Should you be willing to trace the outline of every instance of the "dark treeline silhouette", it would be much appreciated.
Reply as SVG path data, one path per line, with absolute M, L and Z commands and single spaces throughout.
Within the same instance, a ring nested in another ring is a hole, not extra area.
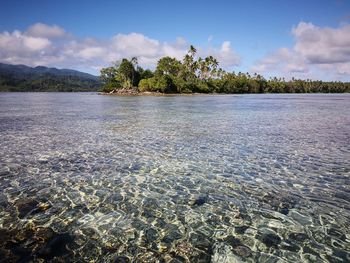
M 113 66 L 101 69 L 102 91 L 110 93 L 117 92 L 120 90 L 131 90 L 145 92 L 145 91 L 167 93 L 263 93 L 339 93 L 350 92 L 350 83 L 338 82 L 326 82 L 315 80 L 306 80 L 296 79 L 286 80 L 283 78 L 274 78 L 266 79 L 262 76 L 258 74 L 227 72 L 219 67 L 219 63 L 214 57 L 210 56 L 204 58 L 198 57 L 196 60 L 196 49 L 191 45 L 189 50 L 182 61 L 169 57 L 164 57 L 159 60 L 154 71 L 140 67 L 136 57 L 130 60 L 124 59 Z

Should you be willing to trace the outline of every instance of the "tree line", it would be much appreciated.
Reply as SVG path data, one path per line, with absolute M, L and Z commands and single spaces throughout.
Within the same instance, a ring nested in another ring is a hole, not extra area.
M 100 82 L 90 79 L 83 79 L 77 76 L 58 76 L 47 74 L 36 78 L 19 78 L 11 76 L 5 76 L 7 77 L 0 76 L 0 91 L 21 92 L 38 92 L 42 91 L 61 92 L 73 92 L 98 91 L 100 87 Z
M 266 79 L 262 76 L 258 74 L 227 72 L 219 67 L 219 62 L 212 56 L 208 56 L 204 58 L 196 57 L 197 49 L 191 45 L 186 55 L 180 60 L 168 56 L 160 58 L 154 71 L 148 69 L 144 69 L 138 65 L 138 61 L 135 56 L 130 60 L 124 58 L 120 62 L 116 62 L 113 66 L 101 69 L 100 76 L 102 83 L 102 91 L 110 93 L 122 89 L 132 89 L 141 92 L 145 91 L 166 93 L 236 93 L 240 94 L 245 93 L 339 93 L 350 92 L 350 83 L 346 83 L 337 81 L 333 82 L 327 82 L 307 79 L 307 80 L 296 79 L 286 80 L 283 78 L 275 78 Z

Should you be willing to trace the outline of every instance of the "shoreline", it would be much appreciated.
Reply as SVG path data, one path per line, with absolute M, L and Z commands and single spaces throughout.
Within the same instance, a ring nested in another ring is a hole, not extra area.
M 188 96 L 201 95 L 205 96 L 212 95 L 240 95 L 238 94 L 218 93 L 171 93 L 153 92 L 147 91 L 141 92 L 133 90 L 129 90 L 123 89 L 121 90 L 114 91 L 107 93 L 109 92 L 100 92 L 97 94 L 102 95 L 121 96 Z
M 149 91 L 143 92 L 138 92 L 134 91 L 130 92 L 124 91 L 122 92 L 115 92 L 111 93 L 103 92 L 96 92 L 99 94 L 97 95 L 115 96 L 228 96 L 226 95 L 232 96 L 253 95 L 277 95 L 275 94 L 284 95 L 306 95 L 304 94 L 313 95 L 317 95 L 324 94 L 322 95 L 343 94 L 350 94 L 349 92 L 337 93 L 324 93 L 320 92 L 310 93 L 172 93 L 150 92 Z

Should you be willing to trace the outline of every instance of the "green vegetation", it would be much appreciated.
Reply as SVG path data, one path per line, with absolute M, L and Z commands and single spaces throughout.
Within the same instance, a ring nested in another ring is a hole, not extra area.
M 101 86 L 99 79 L 95 76 L 77 71 L 65 69 L 59 69 L 43 67 L 37 67 L 33 68 L 22 65 L 9 65 L 0 63 L 0 91 L 18 91 L 22 92 L 43 91 L 64 91 L 68 92 L 75 91 L 98 91 Z
M 350 83 L 336 82 L 328 82 L 308 80 L 293 79 L 288 81 L 282 78 L 276 78 L 266 79 L 260 75 L 256 74 L 252 76 L 248 73 L 243 73 L 227 72 L 219 67 L 219 63 L 214 57 L 210 56 L 204 58 L 196 57 L 197 50 L 192 45 L 182 61 L 169 57 L 164 57 L 159 60 L 154 73 L 150 69 L 145 70 L 138 65 L 136 57 L 130 60 L 124 59 L 113 66 L 102 69 L 100 77 L 103 85 L 102 92 L 113 92 L 123 89 L 131 89 L 143 92 L 148 91 L 152 92 L 171 93 L 337 93 L 350 92 Z

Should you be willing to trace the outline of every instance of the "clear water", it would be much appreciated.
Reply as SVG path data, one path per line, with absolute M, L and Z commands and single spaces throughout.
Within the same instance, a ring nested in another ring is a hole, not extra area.
M 105 96 L 89 93 L 0 93 L 0 257 L 8 261 L 143 262 L 350 262 L 350 95 L 280 95 L 129 97 Z

